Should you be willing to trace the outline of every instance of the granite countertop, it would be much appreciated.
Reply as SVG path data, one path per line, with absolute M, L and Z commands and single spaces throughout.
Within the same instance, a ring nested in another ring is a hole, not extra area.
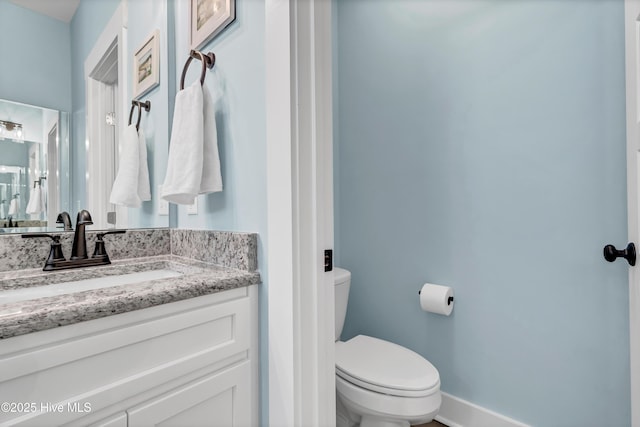
M 40 269 L 27 269 L 0 273 L 0 302 L 3 291 L 9 292 L 24 288 L 49 285 L 92 278 L 163 269 L 167 269 L 181 273 L 181 277 L 175 277 L 151 280 L 130 284 L 27 300 L 0 304 L 0 340 L 16 336 L 145 308 L 260 283 L 259 273 L 227 268 L 173 255 L 165 255 L 126 260 L 114 261 L 111 265 L 50 272 L 44 272 Z

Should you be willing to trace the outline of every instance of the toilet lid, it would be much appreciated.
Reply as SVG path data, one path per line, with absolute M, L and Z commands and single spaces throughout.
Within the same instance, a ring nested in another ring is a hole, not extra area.
M 359 335 L 346 342 L 336 342 L 335 354 L 337 374 L 346 380 L 372 390 L 399 396 L 408 395 L 414 395 L 418 392 L 424 392 L 439 386 L 439 374 L 436 368 L 427 360 L 418 354 L 404 347 L 390 342 L 367 336 Z

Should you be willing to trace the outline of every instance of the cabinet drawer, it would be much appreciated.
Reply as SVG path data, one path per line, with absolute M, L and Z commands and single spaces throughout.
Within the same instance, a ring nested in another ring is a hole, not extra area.
M 127 427 L 127 416 L 126 412 L 108 418 L 92 424 L 88 427 Z
M 232 427 L 249 426 L 251 419 L 249 415 L 251 411 L 250 392 L 250 365 L 247 361 L 224 371 L 198 379 L 164 394 L 127 411 L 129 427 L 147 427 L 151 426 L 174 427 Z

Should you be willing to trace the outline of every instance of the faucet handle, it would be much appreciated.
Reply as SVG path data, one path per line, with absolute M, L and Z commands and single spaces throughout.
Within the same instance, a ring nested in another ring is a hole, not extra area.
M 100 241 L 105 235 L 112 234 L 122 234 L 126 233 L 127 230 L 125 229 L 115 229 L 113 230 L 105 231 L 97 233 L 97 237 Z
M 21 237 L 24 238 L 39 238 L 46 237 L 51 238 L 54 242 L 55 243 L 60 243 L 60 236 L 46 233 L 32 233 L 28 234 L 22 234 Z
M 111 230 L 109 231 L 101 232 L 96 234 L 96 238 L 95 247 L 93 255 L 93 258 L 102 257 L 108 259 L 108 255 L 107 255 L 104 243 L 103 236 L 110 234 L 122 234 L 126 233 L 126 230 Z
M 60 240 L 61 235 L 55 235 L 44 233 L 35 233 L 31 234 L 22 234 L 22 238 L 36 238 L 47 237 L 53 240 L 48 258 L 45 264 L 45 271 L 47 267 L 54 264 L 54 261 L 65 261 L 66 259 L 63 254 L 61 245 Z

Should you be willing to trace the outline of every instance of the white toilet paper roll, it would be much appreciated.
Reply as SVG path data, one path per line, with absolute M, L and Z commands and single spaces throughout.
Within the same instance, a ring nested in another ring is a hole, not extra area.
M 434 313 L 448 316 L 452 313 L 454 303 L 453 298 L 453 290 L 451 287 L 428 283 L 425 283 L 421 289 L 420 294 L 420 305 L 423 310 Z

